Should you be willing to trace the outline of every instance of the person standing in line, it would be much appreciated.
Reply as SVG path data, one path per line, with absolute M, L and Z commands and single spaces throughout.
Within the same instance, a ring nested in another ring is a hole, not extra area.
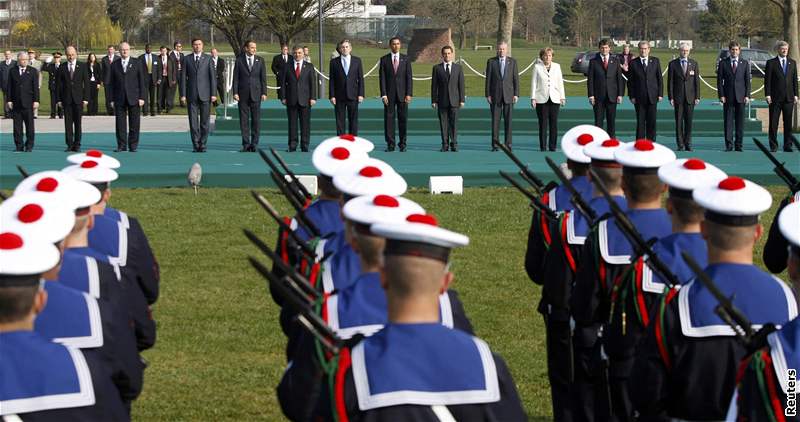
M 37 70 L 38 78 L 38 87 L 39 91 L 41 91 L 43 75 L 43 68 L 44 64 L 39 58 L 41 53 L 32 49 L 29 49 L 28 54 L 29 59 L 28 63 L 28 67 L 32 68 Z M 38 107 L 33 110 L 33 119 L 38 119 L 38 113 L 39 109 Z
M 217 48 L 212 48 L 210 52 L 213 66 L 216 74 L 217 83 L 216 87 L 217 97 L 218 100 L 212 104 L 216 107 L 220 103 L 225 103 L 225 74 L 226 64 L 225 60 L 219 57 L 219 53 Z
M 242 147 L 241 152 L 256 152 L 260 136 L 260 109 L 261 101 L 267 100 L 266 65 L 262 57 L 256 55 L 256 44 L 253 40 L 246 43 L 247 50 L 246 54 L 239 56 L 233 69 L 233 82 L 232 91 L 234 100 L 238 102 L 240 128 L 242 136 Z
M 539 51 L 539 60 L 535 63 L 532 74 L 531 105 L 536 111 L 538 122 L 539 139 L 540 151 L 555 151 L 558 135 L 558 116 L 560 109 L 566 102 L 562 71 L 558 63 L 553 62 L 553 48 L 547 47 Z
M 6 102 L 7 107 L 11 110 L 13 119 L 13 136 L 16 152 L 31 152 L 34 146 L 35 137 L 34 112 L 39 106 L 40 91 L 38 81 L 38 70 L 28 65 L 28 53 L 19 53 L 17 57 L 17 65 L 9 70 L 9 77 L 7 85 L 8 95 Z M 26 139 L 24 145 L 22 139 L 22 127 L 24 123 Z
M 512 122 L 513 108 L 519 97 L 519 78 L 516 60 L 512 57 L 507 56 L 508 45 L 505 41 L 497 42 L 497 56 L 489 59 L 486 67 L 485 96 L 490 107 L 492 122 L 492 128 L 491 151 L 497 151 L 499 142 L 500 121 L 501 115 L 504 123 L 504 143 L 508 148 L 512 148 Z
M 737 41 L 730 41 L 729 46 L 729 57 L 720 61 L 717 67 L 717 88 L 719 99 L 723 105 L 725 142 L 725 151 L 730 153 L 734 148 L 738 152 L 742 151 L 745 106 L 751 101 L 751 74 L 749 62 L 740 56 L 741 48 Z
M 183 61 L 184 55 L 182 52 L 182 42 L 176 41 L 173 46 L 173 50 L 169 53 L 169 65 L 171 69 L 170 77 L 175 77 L 170 79 L 168 96 L 167 113 L 174 107 L 175 94 L 179 87 L 179 81 L 183 78 L 182 74 L 183 70 Z
M 94 53 L 89 53 L 86 60 L 86 70 L 89 81 L 90 87 L 89 97 L 88 98 L 87 115 L 94 116 L 98 114 L 98 95 L 100 88 L 102 85 L 102 67 Z
M 341 55 L 330 60 L 329 69 L 330 80 L 329 91 L 329 98 L 335 109 L 336 127 L 337 135 L 347 134 L 358 135 L 358 105 L 363 102 L 365 94 L 363 70 L 361 59 L 351 55 L 352 47 L 349 40 L 341 40 L 336 48 Z M 346 125 L 345 118 L 348 120 Z
M 209 132 L 210 118 L 210 104 L 218 99 L 215 94 L 216 86 L 216 76 L 210 56 L 203 54 L 203 41 L 196 37 L 192 42 L 192 54 L 184 56 L 183 60 L 179 86 L 180 90 L 181 104 L 188 106 L 188 112 L 192 145 L 195 152 L 206 152 L 206 146 Z
M 395 151 L 395 114 L 397 118 L 397 123 L 399 134 L 399 143 L 396 144 L 401 152 L 405 152 L 407 147 L 407 119 L 408 107 L 413 97 L 413 80 L 412 67 L 406 55 L 400 53 L 401 41 L 399 37 L 394 37 L 389 40 L 390 53 L 380 58 L 379 73 L 380 96 L 384 106 L 384 123 L 385 141 L 387 146 L 385 151 L 390 152 Z
M 281 74 L 284 69 L 291 59 L 288 45 L 281 43 L 281 53 L 274 56 L 273 57 L 271 65 L 271 70 L 276 79 L 276 85 L 280 85 L 281 78 Z
M 158 67 L 159 63 L 157 57 L 152 53 L 150 44 L 145 44 L 145 53 L 139 57 L 139 61 L 143 66 L 146 89 L 146 97 L 142 115 L 147 116 L 149 113 L 152 117 L 156 115 L 156 105 L 157 101 L 156 88 L 159 76 L 159 71 Z
M 10 69 L 16 65 L 16 61 L 12 58 L 13 56 L 11 50 L 4 50 L 4 60 L 0 64 L 0 91 L 2 91 L 4 100 L 3 101 L 3 109 L 4 113 L 3 115 L 5 119 L 11 118 L 10 111 L 6 106 L 8 95 L 7 89 L 7 85 L 8 77 Z
M 74 46 L 68 46 L 66 50 L 67 63 L 61 66 L 56 75 L 55 89 L 58 100 L 57 106 L 62 109 L 64 113 L 66 152 L 76 152 L 80 151 L 82 131 L 82 121 L 83 109 L 88 103 L 91 87 L 86 69 L 86 64 L 77 62 L 77 52 Z
M 650 56 L 650 44 L 646 41 L 640 41 L 638 45 L 640 56 L 630 63 L 628 74 L 629 97 L 635 108 L 637 121 L 636 138 L 640 139 L 645 138 L 656 142 L 657 105 L 663 98 L 663 80 L 659 58 Z
M 288 129 L 288 152 L 295 152 L 298 144 L 297 129 L 298 118 L 300 123 L 300 146 L 302 152 L 308 152 L 310 141 L 310 110 L 316 104 L 318 83 L 314 65 L 304 59 L 303 47 L 295 47 L 293 51 L 294 59 L 287 65 L 282 74 L 282 79 L 279 92 L 280 101 L 287 107 L 287 115 L 289 120 Z
M 454 52 L 451 46 L 447 45 L 441 48 L 442 62 L 432 68 L 431 95 L 432 107 L 438 111 L 442 144 L 440 152 L 458 152 L 457 135 L 458 110 L 464 106 L 465 100 L 464 75 L 460 65 L 453 62 Z
M 670 103 L 674 109 L 677 146 L 678 151 L 692 151 L 691 135 L 693 122 L 693 109 L 700 101 L 700 92 L 699 79 L 700 71 L 698 63 L 693 59 L 689 58 L 691 47 L 686 43 L 680 43 L 680 56 L 669 63 L 668 68 L 667 93 Z
M 140 112 L 145 103 L 147 89 L 144 76 L 145 68 L 134 58 L 130 57 L 130 47 L 128 43 L 124 42 L 119 45 L 120 53 L 120 58 L 112 63 L 110 73 L 108 91 L 112 96 L 111 105 L 115 112 L 116 120 L 116 130 L 117 148 L 114 152 L 121 152 L 125 151 L 136 152 L 138 147 L 140 123 Z
M 57 74 L 61 65 L 61 60 L 62 54 L 59 52 L 54 52 L 52 58 L 48 58 L 46 62 L 42 67 L 42 71 L 48 73 L 48 89 L 50 97 L 50 119 L 63 118 L 63 111 L 58 104 L 58 98 L 56 84 Z
M 604 39 L 598 43 L 599 53 L 590 61 L 587 79 L 587 86 L 589 102 L 593 106 L 594 116 L 594 125 L 603 128 L 605 119 L 605 129 L 611 138 L 615 138 L 616 105 L 621 104 L 625 89 L 622 68 L 617 58 L 610 55 L 610 40 Z
M 769 107 L 769 141 L 771 150 L 774 152 L 778 150 L 777 133 L 779 118 L 783 114 L 783 152 L 792 152 L 791 136 L 793 120 L 793 106 L 798 103 L 798 78 L 796 61 L 788 57 L 789 43 L 780 40 L 777 44 L 778 56 L 767 61 L 765 73 L 765 94 Z
M 111 72 L 111 66 L 115 60 L 119 59 L 119 56 L 115 53 L 115 49 L 114 45 L 108 45 L 107 50 L 107 54 L 101 59 L 102 75 L 102 82 L 104 86 L 105 102 L 107 115 L 114 115 L 113 105 L 111 105 L 112 97 L 108 89 L 108 85 Z

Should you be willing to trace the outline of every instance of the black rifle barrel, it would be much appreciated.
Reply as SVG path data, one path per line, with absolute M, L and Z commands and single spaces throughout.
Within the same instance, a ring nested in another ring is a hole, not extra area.
M 545 214 L 546 217 L 550 219 L 554 219 L 557 217 L 556 213 L 547 206 L 548 205 L 543 204 L 539 198 L 529 192 L 510 175 L 500 169 L 499 174 L 521 192 L 525 196 L 529 199 L 530 203 L 539 211 Z
M 315 299 L 319 298 L 320 294 L 308 280 L 297 272 L 294 268 L 285 264 L 280 257 L 259 238 L 254 233 L 247 229 L 243 229 L 245 236 L 269 258 L 275 263 L 282 272 L 292 278 L 304 292 L 306 295 L 311 296 Z
M 765 145 L 755 138 L 752 138 L 755 144 L 774 165 L 773 171 L 784 181 L 789 188 L 792 194 L 797 193 L 800 189 L 800 183 L 789 170 L 785 168 L 785 163 L 778 161 L 777 159 Z
M 310 193 L 305 187 L 299 180 L 296 176 L 294 172 L 290 170 L 286 162 L 278 153 L 273 147 L 269 147 L 271 153 L 275 158 L 283 169 L 285 174 L 291 178 L 292 182 L 296 184 L 296 186 L 302 193 L 306 199 L 312 199 L 313 197 Z
M 526 174 L 527 178 L 534 182 L 536 189 L 541 190 L 545 186 L 544 182 L 539 178 L 514 154 L 506 145 L 502 144 L 497 145 L 521 170 Z
M 571 201 L 577 210 L 583 214 L 587 219 L 589 223 L 589 226 L 593 226 L 598 217 L 596 213 L 584 200 L 571 182 L 556 163 L 550 157 L 544 157 L 547 163 L 562 183 L 562 184 L 570 193 L 571 197 Z
M 270 176 L 276 185 L 296 212 L 296 220 L 310 233 L 314 236 L 317 237 L 321 236 L 321 232 L 311 220 L 309 220 L 305 214 L 305 210 L 303 206 L 291 192 L 287 182 L 274 172 L 270 172 Z
M 302 239 L 299 236 L 290 226 L 286 224 L 274 208 L 264 196 L 253 190 L 251 190 L 251 194 L 259 205 L 267 212 L 282 230 L 286 231 L 295 243 L 301 248 L 305 255 L 314 258 L 315 256 L 315 251 Z
M 302 191 L 299 190 L 295 184 L 291 181 L 287 181 L 284 175 L 281 170 L 272 160 L 262 149 L 258 149 L 258 153 L 263 160 L 268 165 L 272 172 L 279 176 L 279 178 L 283 180 L 283 183 L 289 186 L 291 188 L 289 190 L 297 202 L 304 203 L 306 200 L 306 198 Z

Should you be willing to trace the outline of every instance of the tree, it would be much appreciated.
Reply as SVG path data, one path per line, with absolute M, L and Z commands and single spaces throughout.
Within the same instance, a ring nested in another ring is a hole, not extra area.
M 456 27 L 458 31 L 458 48 L 463 50 L 466 40 L 468 26 L 478 18 L 481 14 L 485 13 L 485 7 L 481 0 L 454 0 L 437 2 L 432 7 L 433 15 Z
M 131 32 L 139 25 L 144 8 L 144 2 L 140 0 L 107 0 L 107 8 L 108 16 L 112 22 L 116 24 L 123 30 L 125 39 L 127 39 L 131 36 Z
M 798 0 L 770 0 L 771 3 L 778 7 L 781 13 L 783 26 L 783 39 L 790 44 L 790 56 L 796 59 L 800 59 L 800 48 L 798 48 L 799 37 L 798 24 Z
M 307 29 L 317 22 L 319 15 L 319 4 L 317 0 L 258 0 L 258 5 L 255 12 L 258 19 L 272 31 L 279 39 L 281 43 L 289 44 L 294 37 Z M 320 0 L 322 4 L 322 13 L 324 19 L 342 0 Z
M 596 5 L 590 4 L 590 0 L 556 0 L 555 7 L 555 12 L 552 21 L 554 25 L 556 35 L 572 43 L 577 46 L 581 46 L 590 41 L 593 30 L 596 26 Z
M 79 40 L 83 39 L 95 24 L 105 18 L 106 5 L 104 0 L 61 0 L 57 1 L 45 0 L 31 0 L 31 19 L 46 39 L 58 41 L 64 49 L 70 45 L 77 45 Z
M 258 0 L 162 0 L 161 5 L 166 12 L 176 17 L 178 21 L 196 19 L 214 27 L 222 33 L 235 53 L 240 52 L 244 44 L 260 24 L 255 17 L 255 13 L 259 6 Z
M 18 21 L 14 24 L 11 30 L 11 34 L 14 38 L 18 40 L 17 44 L 24 46 L 27 46 L 31 38 L 34 34 L 36 30 L 34 23 L 31 20 L 26 19 Z
M 498 6 L 498 21 L 497 42 L 506 42 L 508 45 L 508 54 L 511 55 L 511 45 L 513 29 L 515 0 L 497 0 Z
M 708 41 L 725 42 L 736 39 L 741 36 L 749 35 L 751 30 L 750 25 L 750 16 L 742 0 L 708 0 L 707 4 L 708 10 L 701 13 L 699 19 L 700 25 L 699 34 L 704 41 Z

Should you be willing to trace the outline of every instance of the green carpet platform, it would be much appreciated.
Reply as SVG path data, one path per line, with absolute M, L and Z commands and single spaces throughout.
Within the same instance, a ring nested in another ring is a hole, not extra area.
M 513 165 L 502 152 L 490 152 L 490 121 L 484 99 L 470 99 L 460 115 L 459 153 L 441 153 L 437 122 L 429 104 L 420 98 L 413 104 L 409 118 L 410 129 L 407 153 L 383 152 L 382 105 L 376 100 L 369 100 L 361 107 L 360 116 L 361 133 L 375 142 L 376 148 L 371 156 L 388 162 L 404 175 L 411 186 L 426 187 L 431 175 L 461 175 L 466 186 L 506 185 L 498 175 L 497 170 L 514 170 Z M 189 168 L 196 161 L 203 166 L 202 186 L 241 187 L 271 186 L 267 169 L 258 154 L 237 152 L 242 142 L 238 132 L 238 119 L 223 120 L 223 110 L 218 110 L 216 130 L 209 138 L 207 154 L 192 154 L 188 133 L 141 133 L 139 152 L 114 154 L 122 161 L 121 176 L 115 186 L 134 187 L 184 186 Z M 705 102 L 696 108 L 694 145 L 696 151 L 678 153 L 678 157 L 697 157 L 714 163 L 729 173 L 752 179 L 761 183 L 777 184 L 782 182 L 772 173 L 772 166 L 750 140 L 754 135 L 766 143 L 766 134 L 761 133 L 761 122 L 748 121 L 744 153 L 723 153 L 721 106 Z M 5 128 L 0 136 L 0 189 L 10 190 L 20 178 L 15 165 L 20 165 L 30 172 L 61 168 L 66 165 L 63 133 L 37 134 L 36 147 L 33 153 L 14 153 L 10 134 Z M 535 113 L 528 107 L 528 98 L 523 98 L 514 115 L 514 152 L 544 179 L 551 179 L 544 155 L 563 162 L 561 152 L 543 153 L 538 151 L 538 139 L 535 128 Z M 285 111 L 272 99 L 265 104 L 260 147 L 276 147 L 297 174 L 314 174 L 309 153 L 286 153 Z M 326 100 L 312 111 L 312 147 L 334 133 L 333 109 Z M 591 111 L 583 98 L 570 98 L 560 120 L 561 133 L 576 124 L 592 122 Z M 83 149 L 97 148 L 110 153 L 115 146 L 114 135 L 110 133 L 84 133 Z M 674 140 L 671 109 L 662 105 L 659 117 L 659 142 L 674 148 Z M 633 140 L 633 109 L 627 103 L 618 111 L 618 136 L 625 141 Z M 780 153 L 776 154 L 794 173 L 800 173 L 800 153 Z M 235 108 L 227 113 L 235 115 Z

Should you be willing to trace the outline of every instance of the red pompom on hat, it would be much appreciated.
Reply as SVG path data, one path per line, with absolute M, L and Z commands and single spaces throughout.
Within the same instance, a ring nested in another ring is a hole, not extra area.
M 652 141 L 647 139 L 640 139 L 634 142 L 634 148 L 639 151 L 651 151 L 655 148 Z
M 375 206 L 395 208 L 399 206 L 399 201 L 395 198 L 391 196 L 387 195 L 378 195 L 373 199 L 373 203 Z
M 342 134 L 344 135 L 340 135 L 339 138 L 340 139 L 353 142 L 356 140 L 355 136 L 351 134 Z
M 601 145 L 603 147 L 617 147 L 620 145 L 620 141 L 616 139 L 610 139 L 603 141 Z
M 44 213 L 43 208 L 39 205 L 34 203 L 23 206 L 18 212 L 17 216 L 18 220 L 24 223 L 32 223 L 37 221 L 41 219 Z
M 92 160 L 88 160 L 83 162 L 80 165 L 81 168 L 93 168 L 98 166 L 98 162 Z
M 335 159 L 340 160 L 344 160 L 350 157 L 350 153 L 349 150 L 343 147 L 337 147 L 332 150 L 331 151 L 331 156 Z
M 10 250 L 17 249 L 21 248 L 24 244 L 23 239 L 18 235 L 14 233 L 8 232 L 0 233 L 0 250 Z
M 586 133 L 580 135 L 577 139 L 577 143 L 582 146 L 584 146 L 594 141 L 594 137 L 590 134 Z
M 58 181 L 54 178 L 50 177 L 45 177 L 39 181 L 36 185 L 36 191 L 43 192 L 53 192 L 57 189 L 59 185 Z
M 359 172 L 360 175 L 364 177 L 374 178 L 375 177 L 380 177 L 384 174 L 383 173 L 379 168 L 372 166 L 369 166 L 362 168 Z
M 690 170 L 703 170 L 707 168 L 705 162 L 699 159 L 693 158 L 691 158 L 684 162 L 683 167 Z
M 411 214 L 406 219 L 408 222 L 426 224 L 432 226 L 438 226 L 438 221 L 433 215 L 429 214 Z
M 744 179 L 735 176 L 731 176 L 719 182 L 718 187 L 723 190 L 734 191 L 744 189 L 746 186 Z
M 86 155 L 90 157 L 99 158 L 103 156 L 103 154 L 101 151 L 93 149 L 86 151 Z

